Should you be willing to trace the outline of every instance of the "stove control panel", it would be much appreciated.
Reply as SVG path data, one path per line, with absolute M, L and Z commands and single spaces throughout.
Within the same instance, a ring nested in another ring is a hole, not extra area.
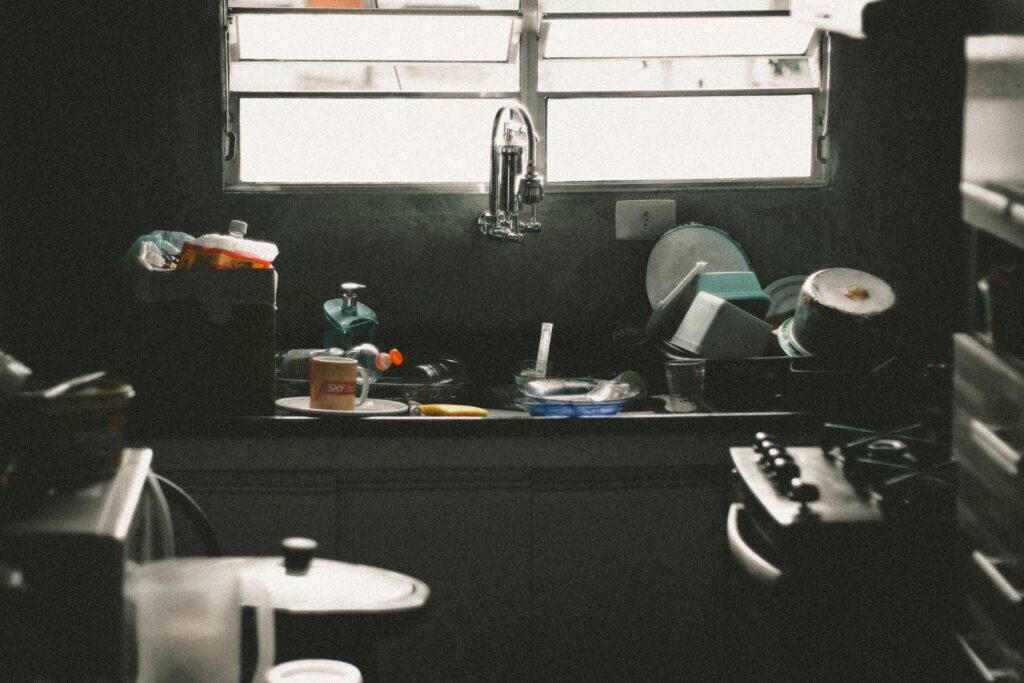
M 879 500 L 869 490 L 854 485 L 844 474 L 842 464 L 818 447 L 787 447 L 770 435 L 758 432 L 752 447 L 735 447 L 731 449 L 731 457 L 744 487 L 780 526 L 811 523 L 866 524 L 881 523 L 883 516 Z

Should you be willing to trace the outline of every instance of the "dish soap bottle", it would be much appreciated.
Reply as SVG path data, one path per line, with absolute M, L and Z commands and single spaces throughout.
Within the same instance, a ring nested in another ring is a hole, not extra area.
M 393 348 L 389 352 L 380 351 L 373 343 L 363 343 L 352 347 L 342 355 L 356 360 L 360 365 L 366 369 L 371 382 L 375 381 L 384 372 L 393 366 L 401 366 L 404 360 L 400 350 Z
M 323 313 L 326 324 L 324 339 L 324 348 L 336 347 L 346 351 L 359 344 L 374 342 L 378 325 L 378 315 L 367 306 L 357 300 L 357 291 L 366 287 L 359 283 L 345 282 L 340 287 L 342 294 L 341 298 L 328 300 L 323 305 Z

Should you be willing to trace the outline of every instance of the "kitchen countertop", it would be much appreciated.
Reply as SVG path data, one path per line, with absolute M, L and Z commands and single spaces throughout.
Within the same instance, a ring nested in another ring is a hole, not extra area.
M 219 470 L 277 471 L 435 469 L 518 469 L 725 466 L 729 446 L 749 440 L 758 429 L 790 435 L 813 433 L 821 420 L 799 413 L 699 413 L 680 415 L 629 413 L 613 417 L 580 419 L 432 417 L 407 416 L 352 419 L 317 418 L 301 416 L 274 416 L 210 419 L 183 423 L 149 422 L 145 429 L 133 429 L 128 436 L 132 445 L 152 447 L 158 470 L 214 471 Z
M 156 416 L 129 416 L 129 434 L 131 438 L 204 437 L 291 437 L 386 436 L 393 437 L 416 436 L 479 436 L 680 434 L 743 430 L 807 428 L 821 421 L 806 413 L 790 412 L 759 412 L 739 413 L 699 412 L 683 414 L 658 413 L 651 411 L 627 412 L 615 416 L 590 418 L 534 418 L 518 410 L 490 410 L 487 418 L 404 415 L 355 418 L 327 418 L 282 414 L 259 416 L 215 416 L 172 420 Z

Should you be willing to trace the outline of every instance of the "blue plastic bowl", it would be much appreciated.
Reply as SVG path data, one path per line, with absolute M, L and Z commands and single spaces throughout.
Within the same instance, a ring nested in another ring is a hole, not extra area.
M 617 415 L 626 401 L 622 400 L 583 403 L 579 402 L 544 401 L 532 399 L 518 401 L 520 406 L 527 410 L 532 416 L 547 417 L 601 417 Z

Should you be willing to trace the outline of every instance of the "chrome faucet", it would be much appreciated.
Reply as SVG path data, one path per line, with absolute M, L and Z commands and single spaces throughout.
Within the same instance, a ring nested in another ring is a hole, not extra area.
M 489 204 L 488 210 L 479 216 L 478 225 L 480 232 L 489 237 L 509 241 L 522 241 L 525 232 L 539 232 L 541 228 L 536 216 L 536 205 L 543 200 L 543 180 L 536 170 L 536 144 L 539 140 L 535 134 L 532 120 L 527 110 L 520 105 L 500 108 L 495 117 L 492 129 Z M 526 173 L 523 175 L 523 145 L 514 143 L 517 135 L 526 137 L 528 158 Z M 528 220 L 519 216 L 522 203 L 532 207 L 532 218 Z M 504 123 L 501 141 L 497 140 L 499 127 L 505 114 L 509 117 Z M 517 125 L 511 118 L 517 114 L 522 121 L 523 126 Z

